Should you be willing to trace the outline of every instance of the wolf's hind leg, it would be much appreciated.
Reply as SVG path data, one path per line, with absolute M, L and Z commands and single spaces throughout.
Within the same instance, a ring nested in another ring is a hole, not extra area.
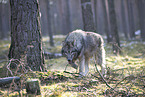
M 105 53 L 104 49 L 102 49 L 98 51 L 96 57 L 97 64 L 101 66 L 101 72 L 103 76 L 106 74 L 106 66 L 105 57 Z

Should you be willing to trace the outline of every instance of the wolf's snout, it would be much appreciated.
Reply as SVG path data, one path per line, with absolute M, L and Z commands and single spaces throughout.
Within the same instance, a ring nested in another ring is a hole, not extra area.
M 68 61 L 71 61 L 69 58 Z
M 72 62 L 72 60 L 70 59 L 68 59 L 68 63 L 71 64 Z
M 68 62 L 72 61 L 70 60 L 72 59 L 68 59 Z

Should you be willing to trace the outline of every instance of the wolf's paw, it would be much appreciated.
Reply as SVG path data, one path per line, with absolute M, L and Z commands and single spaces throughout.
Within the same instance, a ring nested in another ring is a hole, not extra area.
M 74 63 L 71 63 L 73 64 L 69 64 L 74 68 L 77 69 L 78 67 L 79 66 Z
M 83 78 L 85 75 L 86 77 L 85 73 L 81 72 L 79 74 L 79 78 Z

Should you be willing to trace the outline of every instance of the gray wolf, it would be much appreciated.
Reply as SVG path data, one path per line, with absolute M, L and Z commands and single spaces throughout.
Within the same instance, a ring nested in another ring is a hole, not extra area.
M 92 32 L 87 32 L 80 30 L 76 30 L 72 32 L 67 35 L 63 43 L 62 50 L 62 55 L 66 57 L 68 62 L 73 68 L 77 69 L 79 65 L 79 73 L 82 76 L 86 76 L 86 74 L 87 74 L 89 70 L 89 65 L 88 67 L 89 61 L 89 60 L 92 56 L 94 57 L 97 64 L 101 66 L 101 72 L 103 76 L 105 73 L 106 65 L 105 61 L 105 57 L 104 42 L 102 36 L 96 33 Z M 79 64 L 78 66 L 75 62 L 78 58 L 79 62 Z

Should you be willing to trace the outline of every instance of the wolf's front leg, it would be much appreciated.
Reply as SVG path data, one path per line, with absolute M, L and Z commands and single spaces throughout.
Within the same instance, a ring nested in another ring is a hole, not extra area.
M 73 63 L 69 64 L 74 68 L 77 69 L 78 67 L 79 66 L 75 63 Z
M 89 71 L 89 65 L 88 67 L 89 63 L 89 58 L 85 58 L 85 74 L 86 76 Z
M 83 55 L 79 60 L 79 72 L 80 76 L 85 76 L 85 71 L 84 73 L 85 65 L 85 57 Z
M 102 63 L 101 68 L 101 72 L 104 77 L 106 74 L 106 69 L 105 64 Z

